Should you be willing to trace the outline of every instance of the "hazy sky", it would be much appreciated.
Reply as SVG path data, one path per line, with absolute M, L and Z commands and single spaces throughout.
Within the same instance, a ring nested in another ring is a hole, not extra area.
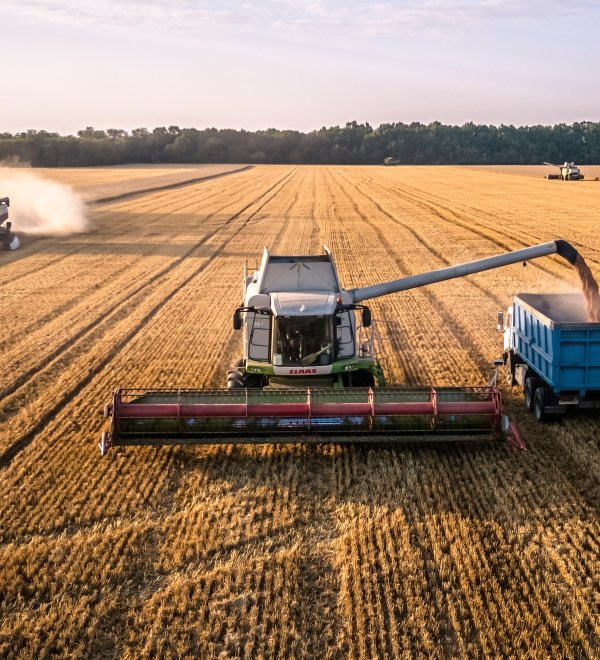
M 123 128 L 166 126 L 262 129 L 270 127 L 309 130 L 354 120 L 376 124 L 395 121 L 409 122 L 547 124 L 600 119 L 600 0 L 424 0 L 392 0 L 370 3 L 358 0 L 268 0 L 252 2 L 175 0 L 0 0 L 0 80 L 3 98 L 0 113 L 0 131 L 15 132 L 32 128 L 72 133 L 85 126 Z

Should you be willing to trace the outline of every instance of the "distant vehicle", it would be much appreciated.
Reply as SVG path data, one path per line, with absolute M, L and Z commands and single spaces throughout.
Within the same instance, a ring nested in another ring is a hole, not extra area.
M 546 173 L 545 178 L 549 180 L 555 180 L 559 179 L 564 181 L 571 180 L 583 180 L 584 176 L 577 165 L 573 162 L 569 162 L 565 161 L 563 165 L 558 165 L 548 162 L 544 162 L 543 164 L 558 168 L 560 173 L 556 174 Z
M 389 156 L 384 158 L 384 165 L 389 166 L 395 165 L 399 165 L 400 164 L 400 160 L 396 157 Z
M 9 212 L 7 211 L 10 204 L 8 196 L 4 198 L 0 198 L 0 249 L 13 250 L 17 249 L 20 245 L 19 239 L 15 234 L 11 232 L 11 223 L 8 219 Z

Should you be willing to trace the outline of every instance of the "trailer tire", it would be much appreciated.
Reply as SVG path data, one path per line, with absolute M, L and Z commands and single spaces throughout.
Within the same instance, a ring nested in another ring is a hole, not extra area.
M 512 387 L 517 383 L 515 376 L 516 361 L 514 353 L 512 350 L 507 352 L 506 357 L 505 367 L 506 373 L 505 371 L 506 380 L 507 384 Z
M 546 414 L 545 409 L 547 400 L 546 391 L 542 385 L 535 390 L 534 399 L 534 408 L 533 410 L 535 418 L 537 422 L 542 423 L 548 420 L 549 416 Z
M 539 380 L 535 377 L 527 377 L 525 381 L 524 392 L 524 400 L 525 408 L 530 412 L 534 411 L 534 399 L 536 390 L 539 388 Z

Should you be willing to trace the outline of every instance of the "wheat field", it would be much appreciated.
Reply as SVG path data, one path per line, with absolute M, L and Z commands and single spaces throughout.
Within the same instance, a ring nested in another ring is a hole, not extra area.
M 562 183 L 514 172 L 461 167 L 345 167 L 259 166 L 175 188 L 136 194 L 153 183 L 170 185 L 180 170 L 43 171 L 98 201 L 114 192 L 122 198 L 90 205 L 91 231 L 66 238 L 22 238 L 22 250 L 0 254 L 0 468 L 2 475 L 0 545 L 0 656 L 5 657 L 301 657 L 334 658 L 484 657 L 597 658 L 600 641 L 599 528 L 600 417 L 591 415 L 569 416 L 561 425 L 539 425 L 524 412 L 521 393 L 502 387 L 508 411 L 519 423 L 529 451 L 517 452 L 500 443 L 424 445 L 221 446 L 114 449 L 102 459 L 97 448 L 104 404 L 115 387 L 225 387 L 227 367 L 241 354 L 241 337 L 231 327 L 231 313 L 241 300 L 242 265 L 257 262 L 265 244 L 274 253 L 308 254 L 331 248 L 344 287 L 363 286 L 559 238 L 570 240 L 600 277 L 600 182 Z M 551 257 L 381 298 L 370 303 L 381 334 L 386 378 L 394 384 L 479 385 L 490 379 L 492 361 L 503 349 L 495 318 L 518 291 L 563 291 L 577 286 L 576 273 L 562 260 Z

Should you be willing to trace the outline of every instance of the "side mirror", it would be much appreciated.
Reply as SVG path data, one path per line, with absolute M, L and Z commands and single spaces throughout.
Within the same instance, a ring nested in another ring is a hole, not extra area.
M 372 320 L 371 311 L 368 307 L 364 307 L 362 311 L 362 324 L 364 328 L 367 328 L 371 326 Z
M 236 330 L 240 330 L 242 327 L 242 322 L 241 313 L 239 308 L 238 308 L 234 311 L 233 316 L 233 329 Z
M 504 332 L 504 327 L 505 329 L 504 322 L 504 317 L 503 312 L 498 312 L 497 324 L 497 328 L 498 332 Z

